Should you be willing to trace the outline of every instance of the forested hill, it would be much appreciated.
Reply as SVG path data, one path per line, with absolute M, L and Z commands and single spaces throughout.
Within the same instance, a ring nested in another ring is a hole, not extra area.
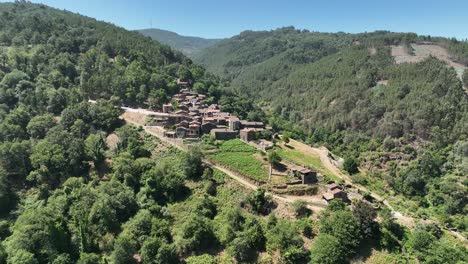
M 150 37 L 155 40 L 168 45 L 174 49 L 181 51 L 185 54 L 189 56 L 193 56 L 200 51 L 213 45 L 222 40 L 220 39 L 208 39 L 199 37 L 183 36 L 173 32 L 160 29 L 152 28 L 150 29 L 142 29 L 137 31 L 146 36 Z
M 247 94 L 261 102 L 268 102 L 268 106 L 275 116 L 280 116 L 294 124 L 298 124 L 312 132 L 317 128 L 324 128 L 329 131 L 353 130 L 362 132 L 368 135 L 397 138 L 404 136 L 428 139 L 434 126 L 445 131 L 448 141 L 452 142 L 463 133 L 466 122 L 467 97 L 455 71 L 433 57 L 414 64 L 396 64 L 391 54 L 391 45 L 400 45 L 411 53 L 411 43 L 430 41 L 448 47 L 459 60 L 468 54 L 461 48 L 468 43 L 428 37 L 423 37 L 410 33 L 377 32 L 362 34 L 328 33 L 310 32 L 289 27 L 270 31 L 253 32 L 247 31 L 230 39 L 222 41 L 200 53 L 195 61 L 202 63 L 209 70 L 221 75 L 230 82 L 230 88 L 240 94 Z
M 64 102 L 59 105 L 50 105 L 54 100 L 42 94 L 49 95 L 74 92 L 82 96 L 94 98 L 115 98 L 127 104 L 140 105 L 150 97 L 156 97 L 161 88 L 165 93 L 174 92 L 177 77 L 193 81 L 203 79 L 204 70 L 193 65 L 190 59 L 186 58 L 183 54 L 138 33 L 128 31 L 122 28 L 90 18 L 40 5 L 19 2 L 0 4 L 0 56 L 0 77 L 3 81 L 0 91 L 0 102 L 12 106 L 22 101 L 36 100 L 36 107 L 57 108 L 53 111 L 58 114 L 66 106 Z M 191 70 L 197 73 L 195 77 L 191 74 Z

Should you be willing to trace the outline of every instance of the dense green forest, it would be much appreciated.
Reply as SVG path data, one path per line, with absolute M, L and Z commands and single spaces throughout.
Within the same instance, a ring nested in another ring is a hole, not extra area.
M 467 42 L 406 33 L 395 33 L 383 31 L 358 34 L 309 32 L 288 27 L 270 31 L 247 31 L 210 47 L 198 56 L 196 60 L 223 77 L 234 93 L 256 99 L 256 103 L 268 113 L 263 117 L 251 117 L 267 119 L 278 130 L 288 130 L 294 137 L 313 144 L 327 146 L 340 155 L 361 165 L 361 172 L 353 176 L 354 182 L 370 186 L 385 195 L 401 196 L 402 207 L 421 217 L 434 217 L 446 225 L 466 232 L 468 156 L 466 151 L 468 144 L 468 98 L 454 69 L 433 57 L 411 64 L 395 64 L 390 49 L 390 45 L 409 46 L 412 42 L 429 41 L 445 47 L 457 61 L 464 62 L 468 46 Z M 463 82 L 468 83 L 466 70 Z
M 287 220 L 266 209 L 275 207 L 275 203 L 263 190 L 247 191 L 220 172 L 204 165 L 199 150 L 184 153 L 166 145 L 135 127 L 121 124 L 119 105 L 157 106 L 178 90 L 176 79 L 192 81 L 196 90 L 207 94 L 229 111 L 253 120 L 270 118 L 275 110 L 280 116 L 270 122 L 281 130 L 294 120 L 302 129 L 292 130 L 295 136 L 308 140 L 334 145 L 343 152 L 359 154 L 385 147 L 392 151 L 402 148 L 414 157 L 408 166 L 394 166 L 394 175 L 388 180 L 396 190 L 414 196 L 451 215 L 446 219 L 454 224 L 464 222 L 466 191 L 460 189 L 460 174 L 466 175 L 466 142 L 463 137 L 463 103 L 466 97 L 458 92 L 460 85 L 439 61 L 429 60 L 403 70 L 387 60 L 385 50 L 379 50 L 377 57 L 361 56 L 364 51 L 331 34 L 311 46 L 335 46 L 292 59 L 301 63 L 317 61 L 331 67 L 342 61 L 357 68 L 342 70 L 336 81 L 324 79 L 331 85 L 346 84 L 351 89 L 364 89 L 371 74 L 402 80 L 441 78 L 442 87 L 416 80 L 409 89 L 389 84 L 388 92 L 375 89 L 364 98 L 364 105 L 374 103 L 400 109 L 397 100 L 391 101 L 393 93 L 402 94 L 401 103 L 409 104 L 421 95 L 418 91 L 431 92 L 424 99 L 434 104 L 429 121 L 440 130 L 407 128 L 402 119 L 392 115 L 387 121 L 402 123 L 402 138 L 397 140 L 382 126 L 374 127 L 371 119 L 359 124 L 354 135 L 345 128 L 351 117 L 339 117 L 327 124 L 325 116 L 307 116 L 324 122 L 320 129 L 295 117 L 291 101 L 265 112 L 250 98 L 221 90 L 220 80 L 180 53 L 137 33 L 75 14 L 21 1 L 0 5 L 0 264 L 140 263 L 349 263 L 351 258 L 369 258 L 369 247 L 377 251 L 368 263 L 462 263 L 467 261 L 466 247 L 459 245 L 435 225 L 429 224 L 408 230 L 398 225 L 387 210 L 377 210 L 364 201 L 350 207 L 341 202 L 334 202 L 323 212 L 313 218 L 303 202 L 292 204 L 293 216 Z M 412 139 L 410 135 L 428 140 L 433 144 L 429 151 L 410 149 L 404 143 Z M 311 83 L 330 75 L 322 69 L 312 69 L 317 76 L 302 73 L 299 68 L 293 70 L 297 77 L 306 74 Z M 411 113 L 409 123 L 428 117 Z M 390 140 L 369 139 L 378 134 L 389 135 Z M 423 100 L 411 110 L 426 109 Z M 88 99 L 97 99 L 95 104 L 88 103 Z M 372 127 L 368 133 L 359 132 Z M 300 54 L 306 47 L 298 47 Z M 444 115 L 450 108 L 452 115 Z M 429 95 L 438 95 L 438 101 Z M 449 132 L 451 137 L 440 136 Z

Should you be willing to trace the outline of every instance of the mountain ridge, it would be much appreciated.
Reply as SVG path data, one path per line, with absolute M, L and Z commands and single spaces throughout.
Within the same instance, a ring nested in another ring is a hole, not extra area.
M 134 30 L 142 34 L 160 42 L 170 46 L 173 48 L 182 52 L 188 56 L 192 56 L 197 53 L 204 49 L 213 45 L 222 40 L 223 39 L 211 39 L 193 36 L 184 36 L 172 31 L 155 28 L 149 28 L 145 29 Z

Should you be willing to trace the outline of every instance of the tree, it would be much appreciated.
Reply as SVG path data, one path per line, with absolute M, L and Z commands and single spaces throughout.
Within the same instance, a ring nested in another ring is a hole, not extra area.
M 466 87 L 468 87 L 468 69 L 465 69 L 463 73 L 463 85 Z
M 267 157 L 269 162 L 272 166 L 276 166 L 277 165 L 281 162 L 281 158 L 277 152 L 276 151 L 272 151 L 270 152 L 269 152 Z
M 45 115 L 36 116 L 31 119 L 26 127 L 29 134 L 32 138 L 40 139 L 45 137 L 46 134 L 49 129 L 56 125 L 56 122 L 53 116 L 49 114 L 45 114 Z
M 114 249 L 111 256 L 111 263 L 114 264 L 126 264 L 137 263 L 133 256 L 137 251 L 137 247 L 136 241 L 135 241 L 129 236 L 124 233 L 120 235 L 119 235 L 116 241 L 115 242 Z
M 31 253 L 21 249 L 18 249 L 15 253 L 9 256 L 9 263 L 28 264 L 39 264 L 39 263 L 34 256 L 35 255 Z
M 214 256 L 207 254 L 202 254 L 204 255 L 195 256 L 191 256 L 189 257 L 185 260 L 187 264 L 216 264 L 217 262 Z
M 7 175 L 5 170 L 4 169 L 0 167 L 0 215 L 2 215 L 8 213 L 11 207 L 12 198 L 11 195 L 12 195 L 10 189 L 7 179 Z
M 343 248 L 339 240 L 333 236 L 328 234 L 323 233 L 325 234 L 321 234 L 315 238 L 311 251 L 310 264 L 335 264 L 346 263 L 345 253 L 343 252 Z
M 7 259 L 7 255 L 4 249 L 2 244 L 0 242 L 0 264 L 6 264 Z
M 311 211 L 307 206 L 307 202 L 306 202 L 302 200 L 297 200 L 292 203 L 292 206 L 295 213 L 296 217 L 306 217 L 310 215 Z
M 182 226 L 181 230 L 176 240 L 179 248 L 181 252 L 195 252 L 206 249 L 216 244 L 216 238 L 214 235 L 209 219 L 203 217 L 196 214 L 192 214 L 188 219 Z
M 98 100 L 97 103 L 90 105 L 89 113 L 92 119 L 92 122 L 95 127 L 104 131 L 109 131 L 117 125 L 119 121 L 118 117 L 121 113 L 121 109 L 113 105 L 111 101 L 107 100 Z
M 103 134 L 99 133 L 97 134 L 91 134 L 86 138 L 85 143 L 85 151 L 87 156 L 90 160 L 94 161 L 96 165 L 100 163 L 104 160 L 105 156 L 104 155 L 106 145 L 104 141 Z
M 358 168 L 359 164 L 357 159 L 353 157 L 350 157 L 346 158 L 343 164 L 343 166 L 344 170 L 351 174 L 354 174 L 358 172 Z
M 152 109 L 156 109 L 161 108 L 163 104 L 168 102 L 168 100 L 166 92 L 162 89 L 155 89 L 150 92 L 148 99 L 149 108 Z
M 100 259 L 99 255 L 98 255 L 94 253 L 81 253 L 79 258 L 76 264 L 92 264 L 99 263 Z
M 368 203 L 364 201 L 360 200 L 359 199 L 354 206 L 353 211 L 353 215 L 355 216 L 359 223 L 361 232 L 362 233 L 364 237 L 373 237 L 376 233 L 378 227 L 376 222 L 374 221 L 377 215 L 377 214 L 372 206 Z
M 203 165 L 202 161 L 203 155 L 200 149 L 196 148 L 191 148 L 187 155 L 186 156 L 184 164 L 185 172 L 186 177 L 190 179 L 198 179 L 202 176 L 204 168 Z
M 346 203 L 342 202 L 344 201 L 340 199 L 334 199 L 328 203 L 327 211 L 334 212 L 339 211 L 346 210 L 347 206 Z
M 267 198 L 265 194 L 265 190 L 261 188 L 259 188 L 247 198 L 247 202 L 253 212 L 260 213 L 265 213 L 266 208 L 269 202 L 271 202 Z
M 64 173 L 68 163 L 65 157 L 65 152 L 62 146 L 48 142 L 48 140 L 42 140 L 34 147 L 32 153 L 30 157 L 32 166 L 38 171 L 40 177 L 37 177 L 34 179 L 41 183 L 46 183 L 57 184 L 59 180 L 60 175 Z
M 244 230 L 238 233 L 236 238 L 229 242 L 227 247 L 228 253 L 240 262 L 244 262 L 253 260 L 256 255 L 256 252 L 263 249 L 265 246 L 265 238 L 262 227 L 258 221 L 254 218 L 249 218 L 243 226 Z
M 361 239 L 361 234 L 358 221 L 350 211 L 337 211 L 321 219 L 320 220 L 320 232 L 331 235 L 335 237 L 339 240 L 344 252 L 348 255 L 353 253 L 360 243 Z
M 266 231 L 266 235 L 267 241 L 266 246 L 268 251 L 272 252 L 279 249 L 282 254 L 292 247 L 299 248 L 303 247 L 303 240 L 299 235 L 297 231 L 290 221 L 283 220 L 279 220 L 275 226 L 271 228 Z
M 141 251 L 141 256 L 144 263 L 150 263 L 148 264 L 155 263 L 153 264 L 163 263 L 174 264 L 179 262 L 176 252 L 175 246 L 168 244 L 160 239 L 155 237 L 152 237 L 144 241 Z
M 405 245 L 405 247 L 407 247 L 411 250 L 416 251 L 420 257 L 423 257 L 429 251 L 436 239 L 433 235 L 426 231 L 416 229 L 412 234 L 411 238 L 409 239 Z

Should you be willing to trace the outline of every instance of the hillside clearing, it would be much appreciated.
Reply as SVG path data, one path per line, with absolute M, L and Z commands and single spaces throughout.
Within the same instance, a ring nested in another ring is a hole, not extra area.
M 457 74 L 461 80 L 463 72 L 467 67 L 466 66 L 453 60 L 448 52 L 445 48 L 438 45 L 420 44 L 411 44 L 412 51 L 414 55 L 408 53 L 407 49 L 403 46 L 391 46 L 391 53 L 395 60 L 396 64 L 407 63 L 416 63 L 421 61 L 430 56 L 433 56 L 445 62 L 456 70 Z

